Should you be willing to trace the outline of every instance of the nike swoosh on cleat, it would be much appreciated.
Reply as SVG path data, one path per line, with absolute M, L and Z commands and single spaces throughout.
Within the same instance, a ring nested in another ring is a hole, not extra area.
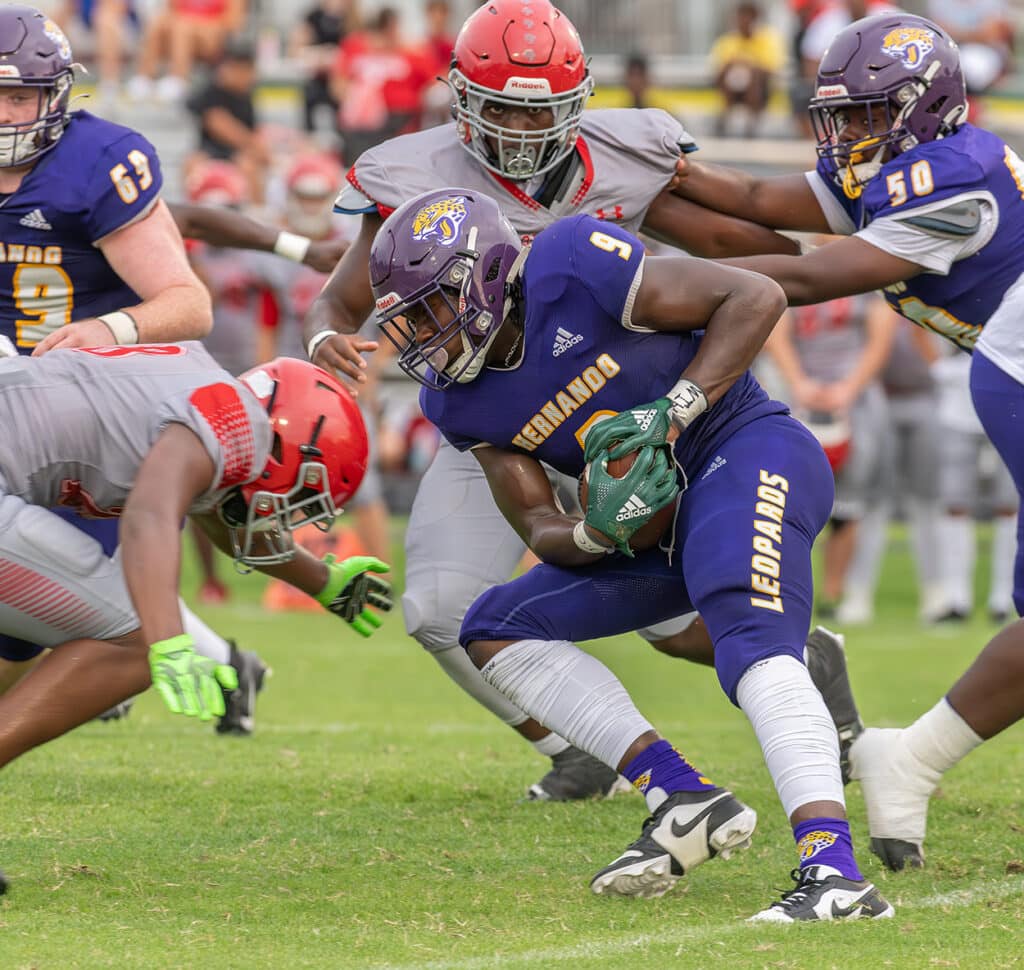
M 710 814 L 715 807 L 719 804 L 720 800 L 717 800 L 709 805 L 699 814 L 684 825 L 680 826 L 674 818 L 671 822 L 671 834 L 677 838 L 681 838 L 687 835 L 702 821 Z
M 835 919 L 841 919 L 852 915 L 859 910 L 869 910 L 869 907 L 864 902 L 858 901 L 853 903 L 847 907 L 840 907 L 835 900 L 831 905 L 831 916 Z

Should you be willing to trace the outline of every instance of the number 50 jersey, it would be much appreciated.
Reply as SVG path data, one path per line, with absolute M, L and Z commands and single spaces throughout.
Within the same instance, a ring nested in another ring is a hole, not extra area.
M 140 298 L 115 274 L 96 244 L 106 236 L 148 214 L 158 199 L 162 179 L 155 150 L 140 133 L 77 110 L 57 145 L 42 157 L 24 177 L 18 189 L 0 201 L 0 332 L 11 340 L 21 353 L 27 353 L 44 337 L 66 323 L 92 317 L 138 303 Z

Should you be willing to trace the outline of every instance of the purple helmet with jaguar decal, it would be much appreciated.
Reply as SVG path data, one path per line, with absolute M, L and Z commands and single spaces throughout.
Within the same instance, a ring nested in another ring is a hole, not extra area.
M 846 27 L 834 39 L 823 56 L 818 71 L 815 94 L 809 105 L 820 157 L 832 163 L 850 198 L 859 195 L 864 183 L 875 176 L 886 158 L 953 133 L 967 116 L 967 100 L 958 46 L 940 26 L 921 17 L 897 11 L 864 18 Z M 867 130 L 856 137 L 843 137 L 853 109 L 866 109 L 868 120 Z
M 427 388 L 441 389 L 476 379 L 484 365 L 486 355 L 511 307 L 513 285 L 518 272 L 523 243 L 494 200 L 470 189 L 452 188 L 426 192 L 404 203 L 387 218 L 375 237 L 368 264 L 380 328 L 399 351 L 399 366 Z
M 0 124 L 0 168 L 20 166 L 33 161 L 52 148 L 61 136 L 68 122 L 70 94 L 73 81 L 72 52 L 67 38 L 56 23 L 34 7 L 23 5 L 2 5 L 0 9 L 0 98 L 4 106 Z

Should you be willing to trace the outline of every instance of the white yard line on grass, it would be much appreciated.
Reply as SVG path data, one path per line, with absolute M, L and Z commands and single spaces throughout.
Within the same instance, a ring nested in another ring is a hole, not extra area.
M 535 965 L 570 965 L 584 959 L 597 960 L 655 945 L 677 944 L 720 941 L 723 937 L 741 931 L 757 932 L 759 928 L 738 918 L 731 922 L 670 930 L 662 933 L 638 935 L 627 939 L 591 942 L 504 955 L 495 954 L 484 957 L 387 965 L 380 970 L 489 970 L 493 968 Z M 985 881 L 960 889 L 897 903 L 897 918 L 903 909 L 938 909 L 966 907 L 982 900 L 1001 899 L 1024 893 L 1024 878 L 1009 878 Z

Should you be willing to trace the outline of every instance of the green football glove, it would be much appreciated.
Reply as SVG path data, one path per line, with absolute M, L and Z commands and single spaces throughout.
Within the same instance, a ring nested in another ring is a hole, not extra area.
M 603 451 L 612 459 L 618 459 L 645 446 L 658 448 L 666 444 L 668 434 L 672 427 L 670 415 L 673 405 L 668 397 L 663 397 L 651 402 L 623 411 L 614 416 L 597 422 L 586 434 L 584 459 L 588 463 L 594 462 Z
M 153 685 L 171 711 L 206 721 L 225 714 L 224 691 L 232 691 L 238 688 L 237 672 L 232 666 L 219 663 L 196 653 L 192 636 L 183 634 L 150 645 L 149 656 Z
M 328 567 L 330 576 L 327 585 L 315 598 L 327 609 L 342 618 L 360 635 L 368 638 L 382 623 L 380 616 L 366 607 L 370 605 L 386 612 L 393 608 L 390 583 L 373 574 L 389 572 L 390 566 L 376 558 L 367 556 L 354 556 L 338 562 L 333 554 L 329 554 L 322 560 Z
M 586 524 L 611 539 L 618 550 L 632 557 L 629 541 L 633 534 L 650 520 L 656 512 L 675 498 L 679 492 L 675 467 L 668 449 L 645 446 L 640 449 L 633 465 L 622 478 L 612 477 L 607 470 L 609 455 L 601 455 L 589 468 L 587 507 L 584 511 Z

